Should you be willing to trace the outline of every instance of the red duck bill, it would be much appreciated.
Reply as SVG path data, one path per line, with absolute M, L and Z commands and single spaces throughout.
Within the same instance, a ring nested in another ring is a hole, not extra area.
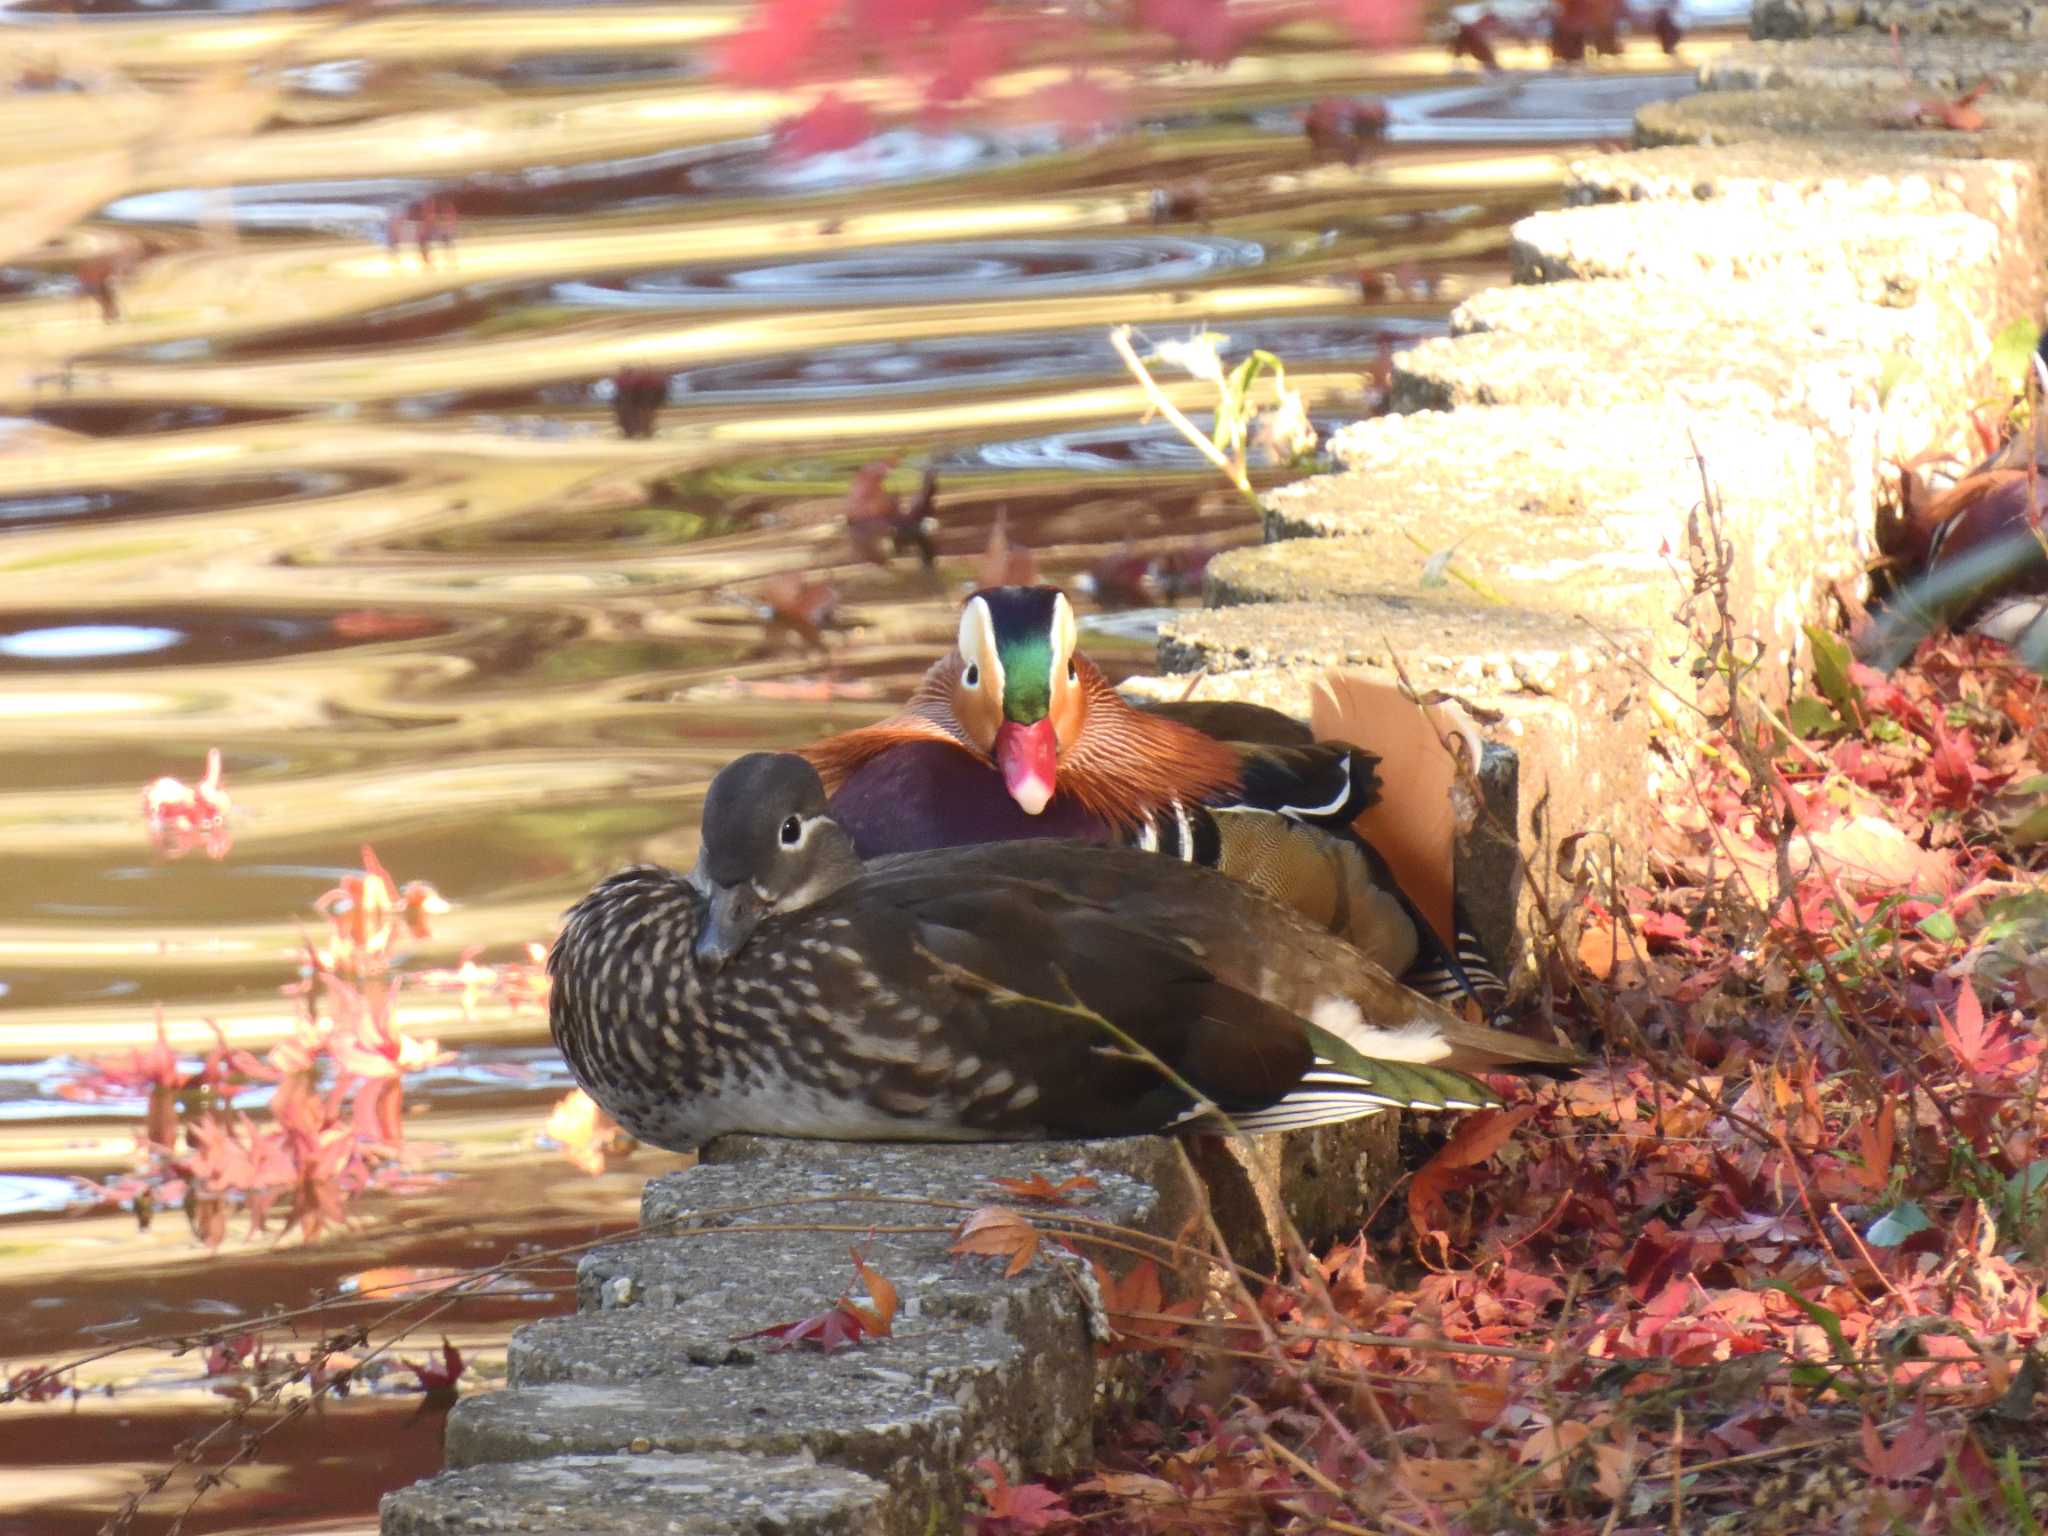
M 1029 726 L 1007 721 L 998 729 L 994 744 L 995 756 L 1003 774 L 1007 791 L 1028 815 L 1039 815 L 1055 794 L 1058 746 L 1051 720 L 1042 719 Z

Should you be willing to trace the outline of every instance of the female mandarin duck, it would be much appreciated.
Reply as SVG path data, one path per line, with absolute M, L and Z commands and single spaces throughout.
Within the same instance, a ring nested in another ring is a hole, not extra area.
M 1407 984 L 1435 996 L 1471 995 L 1490 1014 L 1506 996 L 1461 917 L 1455 934 L 1440 937 L 1404 894 L 1383 859 L 1349 825 L 1380 797 L 1376 755 L 1341 743 L 1316 743 L 1299 722 L 1260 706 L 1224 703 L 1132 705 L 1079 653 L 1073 608 L 1056 588 L 997 587 L 974 593 L 964 605 L 956 649 L 931 667 L 902 712 L 877 724 L 832 736 L 803 750 L 832 792 L 832 808 L 863 856 L 1033 838 L 1066 838 L 1127 844 L 1222 869 L 1351 941 Z
M 611 877 L 572 910 L 549 958 L 552 1034 L 583 1088 L 634 1137 L 678 1151 L 731 1131 L 848 1139 L 956 1141 L 1118 1136 L 1184 1129 L 1276 1130 L 1344 1120 L 1388 1107 L 1465 1108 L 1498 1102 L 1470 1073 L 1516 1064 L 1555 1073 L 1579 1063 L 1573 1051 L 1467 1023 L 1397 983 L 1356 949 L 1224 875 L 1138 851 L 1045 841 L 945 849 L 862 862 L 810 765 L 792 754 L 741 757 L 716 776 L 706 800 L 700 861 L 688 877 L 645 865 Z

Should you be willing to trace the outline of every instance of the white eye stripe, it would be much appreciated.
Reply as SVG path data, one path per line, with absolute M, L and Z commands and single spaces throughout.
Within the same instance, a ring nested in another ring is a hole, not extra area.
M 962 683 L 969 688 L 992 688 L 995 697 L 1001 698 L 1006 685 L 1003 666 L 994 642 L 993 620 L 985 600 L 977 596 L 969 600 L 963 610 L 956 646 L 963 662 Z
M 1072 675 L 1073 669 L 1071 659 L 1078 643 L 1077 623 L 1073 610 L 1064 593 L 1057 593 L 1054 598 L 1050 641 L 1052 646 L 1053 670 L 1056 675 L 1063 667 Z

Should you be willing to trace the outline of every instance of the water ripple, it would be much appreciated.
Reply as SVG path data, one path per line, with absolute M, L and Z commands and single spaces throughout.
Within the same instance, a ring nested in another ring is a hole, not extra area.
M 938 301 L 986 296 L 993 291 L 1012 297 L 1188 284 L 1223 271 L 1259 265 L 1266 253 L 1259 243 L 1238 239 L 1162 235 L 1062 240 L 1010 239 L 888 247 L 831 257 L 749 266 L 696 266 L 635 274 L 615 279 L 559 283 L 551 291 L 560 302 L 626 309 L 684 308 L 713 305 Z

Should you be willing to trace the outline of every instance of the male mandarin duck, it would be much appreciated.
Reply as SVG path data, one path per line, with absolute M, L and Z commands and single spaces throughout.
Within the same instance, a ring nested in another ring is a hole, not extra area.
M 1407 989 L 1351 946 L 1222 874 L 1137 851 L 1050 840 L 942 849 L 863 862 L 812 767 L 797 755 L 757 753 L 735 760 L 715 778 L 705 802 L 701 856 L 690 876 L 645 865 L 608 878 L 571 911 L 549 957 L 551 1031 L 583 1089 L 637 1139 L 681 1151 L 728 1132 L 850 1139 L 952 1141 L 1121 1136 L 1187 1129 L 1269 1131 L 1340 1121 L 1389 1107 L 1468 1108 L 1499 1102 L 1471 1073 L 1517 1065 L 1554 1075 L 1580 1063 L 1571 1050 L 1468 1023 Z
M 863 857 L 1019 839 L 1066 838 L 1130 845 L 1214 867 L 1250 883 L 1357 945 L 1411 986 L 1435 996 L 1470 995 L 1490 1014 L 1506 997 L 1461 914 L 1443 936 L 1421 915 L 1375 848 L 1350 826 L 1380 795 L 1376 755 L 1342 743 L 1316 743 L 1306 727 L 1277 711 L 1242 703 L 1131 704 L 1079 650 L 1074 610 L 1057 588 L 1038 586 L 983 589 L 965 601 L 955 649 L 931 667 L 902 711 L 887 720 L 830 737 L 802 750 L 830 789 L 833 811 Z

